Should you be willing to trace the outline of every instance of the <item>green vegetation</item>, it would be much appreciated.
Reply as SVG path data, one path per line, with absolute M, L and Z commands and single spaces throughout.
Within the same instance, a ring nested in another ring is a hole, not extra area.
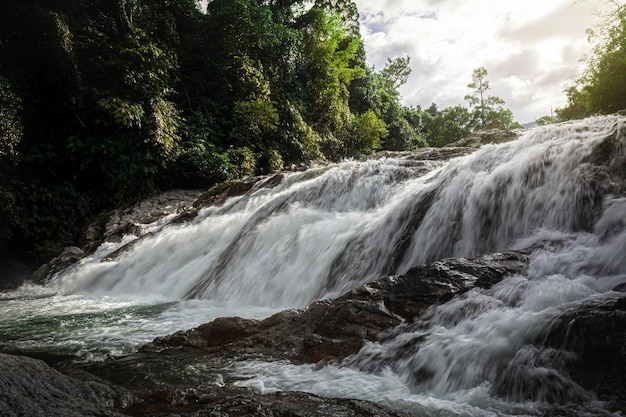
M 403 106 L 398 89 L 410 75 L 410 57 L 391 58 L 380 72 L 367 66 L 355 3 L 350 0 L 212 0 L 203 14 L 194 0 L 35 0 L 31 2 L 4 0 L 0 7 L 0 249 L 10 246 L 21 250 L 57 248 L 65 244 L 81 242 L 83 225 L 103 210 L 124 205 L 164 189 L 176 187 L 209 188 L 215 184 L 244 176 L 270 172 L 305 160 L 359 157 L 380 149 L 409 150 L 430 144 L 440 146 L 466 135 L 504 111 L 501 100 L 483 96 L 488 89 L 484 72 L 470 102 L 473 112 L 458 106 L 440 111 L 435 104 L 425 110 Z
M 479 67 L 473 71 L 471 84 L 466 85 L 472 93 L 465 96 L 465 100 L 469 102 L 470 108 L 474 109 L 473 114 L 474 120 L 478 123 L 480 127 L 484 128 L 491 124 L 496 123 L 504 128 L 514 128 L 522 126 L 513 121 L 513 115 L 511 111 L 504 108 L 505 101 L 499 97 L 487 95 L 490 88 L 487 78 L 488 72 L 484 67 Z
M 581 77 L 576 80 L 575 84 L 565 90 L 568 102 L 566 107 L 556 110 L 557 115 L 560 120 L 578 119 L 597 114 L 606 114 L 619 111 L 626 108 L 626 5 L 621 2 L 613 1 L 614 9 L 606 18 L 597 31 L 588 30 L 589 40 L 593 46 L 593 52 L 583 60 L 586 68 Z

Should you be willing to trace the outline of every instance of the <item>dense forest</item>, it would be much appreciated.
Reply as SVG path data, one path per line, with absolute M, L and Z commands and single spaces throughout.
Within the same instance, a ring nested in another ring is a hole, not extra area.
M 80 244 L 85 224 L 102 212 L 170 188 L 206 188 L 225 180 L 266 173 L 308 160 L 335 160 L 366 155 L 379 149 L 410 150 L 423 146 L 443 146 L 495 121 L 506 128 L 518 126 L 500 98 L 488 96 L 487 69 L 476 69 L 468 86 L 468 108 L 460 106 L 441 109 L 434 103 L 426 109 L 403 106 L 398 89 L 410 75 L 410 57 L 393 57 L 379 70 L 368 65 L 360 33 L 357 6 L 349 0 L 212 0 L 203 11 L 195 0 L 3 0 L 0 7 L 0 249 L 52 253 L 67 244 Z M 598 61 L 596 72 L 606 68 Z M 577 87 L 573 87 L 568 96 L 573 98 Z

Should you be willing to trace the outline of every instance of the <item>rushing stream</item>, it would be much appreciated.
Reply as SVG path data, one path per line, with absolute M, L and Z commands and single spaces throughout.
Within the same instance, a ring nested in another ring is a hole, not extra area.
M 559 358 L 567 352 L 541 350 L 531 344 L 558 313 L 584 302 L 618 297 L 626 282 L 626 199 L 623 187 L 626 160 L 625 117 L 609 116 L 529 130 L 514 142 L 484 146 L 474 153 L 445 162 L 404 157 L 343 163 L 338 166 L 287 175 L 279 186 L 230 199 L 224 206 L 205 209 L 190 223 L 170 224 L 162 220 L 140 238 L 129 236 L 119 243 L 108 243 L 70 269 L 50 279 L 45 286 L 26 285 L 15 291 L 0 293 L 0 351 L 69 355 L 91 361 L 129 353 L 156 337 L 193 327 L 221 316 L 263 318 L 284 308 L 303 307 L 316 300 L 336 296 L 381 276 L 401 273 L 416 265 L 438 259 L 525 248 L 541 242 L 524 274 L 509 277 L 488 290 L 474 290 L 430 311 L 420 321 L 393 334 L 380 344 L 369 344 L 340 367 L 328 366 L 320 370 L 281 362 L 242 361 L 211 373 L 228 375 L 228 381 L 264 392 L 298 389 L 323 395 L 368 399 L 420 415 L 540 415 L 545 404 L 579 404 L 581 414 L 604 415 L 602 405 L 561 371 Z M 520 394 L 530 382 L 539 386 L 530 399 Z

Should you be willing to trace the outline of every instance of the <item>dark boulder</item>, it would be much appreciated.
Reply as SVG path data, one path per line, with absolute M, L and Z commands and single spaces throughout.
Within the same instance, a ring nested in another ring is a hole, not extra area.
M 577 383 L 589 390 L 594 392 L 603 400 L 611 401 L 622 410 L 626 410 L 626 297 L 616 299 L 586 303 L 581 306 L 577 306 L 558 315 L 549 328 L 545 336 L 545 344 L 556 349 L 562 350 L 573 354 L 565 365 L 568 372 Z
M 85 252 L 77 247 L 71 246 L 69 247 L 65 247 L 59 255 L 55 257 L 45 264 L 41 266 L 33 273 L 32 278 L 34 281 L 40 283 L 51 277 L 57 273 L 66 269 L 81 259 L 85 256 Z
M 21 356 L 14 356 L 0 353 L 0 415 L 8 417 L 27 416 L 31 417 L 42 416 L 86 417 L 90 416 L 99 417 L 119 417 L 123 416 L 115 410 L 125 408 L 133 403 L 135 397 L 124 389 L 93 380 L 80 380 L 63 374 L 46 365 L 43 361 Z

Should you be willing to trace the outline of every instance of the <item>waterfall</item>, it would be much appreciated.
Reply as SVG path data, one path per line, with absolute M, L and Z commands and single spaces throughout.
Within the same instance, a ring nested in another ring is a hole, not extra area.
M 286 175 L 275 188 L 254 187 L 248 194 L 227 200 L 223 206 L 201 209 L 193 220 L 181 223 L 168 216 L 141 229 L 143 236 L 125 236 L 120 243 L 108 242 L 70 268 L 50 278 L 45 287 L 27 285 L 13 292 L 0 293 L 3 317 L 0 321 L 0 350 L 14 352 L 45 352 L 94 361 L 128 354 L 155 338 L 200 325 L 223 315 L 262 319 L 284 308 L 303 307 L 316 300 L 339 295 L 378 277 L 400 274 L 417 265 L 444 258 L 485 254 L 508 249 L 526 249 L 528 264 L 521 272 L 505 277 L 490 288 L 474 288 L 387 332 L 379 342 L 370 342 L 340 364 L 319 367 L 245 357 L 228 360 L 228 366 L 214 369 L 213 355 L 191 355 L 183 369 L 171 368 L 176 380 L 199 378 L 197 384 L 207 386 L 207 372 L 217 375 L 220 382 L 248 387 L 264 393 L 280 390 L 302 390 L 325 396 L 365 399 L 423 416 L 612 415 L 589 389 L 584 376 L 567 374 L 575 353 L 569 331 L 587 336 L 598 322 L 578 320 L 585 311 L 614 313 L 623 303 L 626 286 L 626 136 L 624 116 L 605 116 L 527 130 L 512 142 L 484 146 L 467 155 L 468 149 L 445 149 L 443 154 L 465 155 L 446 160 L 427 150 L 408 155 L 342 163 Z
M 607 116 L 532 129 L 513 142 L 484 146 L 472 154 L 447 161 L 416 160 L 408 156 L 364 161 L 347 161 L 327 169 L 286 175 L 281 184 L 273 189 L 260 189 L 247 195 L 230 199 L 224 206 L 204 209 L 193 221 L 183 224 L 170 224 L 138 240 L 122 254 L 112 258 L 95 254 L 53 279 L 50 285 L 61 292 L 150 297 L 175 300 L 187 298 L 213 299 L 228 304 L 280 307 L 302 307 L 317 299 L 334 296 L 383 275 L 401 273 L 418 264 L 446 257 L 472 255 L 517 247 L 526 239 L 531 239 L 538 230 L 555 230 L 563 233 L 590 232 L 603 211 L 604 196 L 618 191 L 624 186 L 612 177 L 624 166 L 624 117 Z

